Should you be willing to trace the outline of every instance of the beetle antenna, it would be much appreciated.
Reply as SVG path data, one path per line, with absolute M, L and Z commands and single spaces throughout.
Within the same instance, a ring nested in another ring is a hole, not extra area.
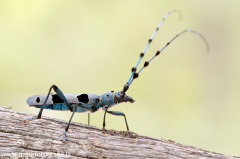
M 195 34 L 196 34 L 202 38 L 205 43 L 207 48 L 207 52 L 209 52 L 210 48 L 208 43 L 206 39 L 198 32 L 192 30 L 186 29 L 188 30 L 185 30 L 181 32 L 178 34 L 167 43 L 161 50 L 157 51 L 155 55 L 148 61 L 145 62 L 143 67 L 136 73 L 137 72 L 134 72 L 133 77 L 129 83 L 128 84 L 128 88 L 133 81 L 135 79 L 139 76 L 139 74 L 143 69 L 144 68 L 148 66 L 150 62 L 164 50 L 169 44 L 179 36 L 184 33 L 187 32 L 191 32 Z
M 158 25 L 155 31 L 152 36 L 149 40 L 147 45 L 144 50 L 140 55 L 140 57 L 136 65 L 134 65 L 136 66 L 132 68 L 132 72 L 127 83 L 127 84 L 130 83 L 131 80 L 133 76 L 137 69 L 136 69 L 144 55 L 149 46 L 156 34 L 163 22 L 168 16 L 170 13 L 175 12 L 179 13 L 179 20 L 181 20 L 181 15 L 180 11 L 176 10 L 172 10 L 170 11 L 166 14 Z

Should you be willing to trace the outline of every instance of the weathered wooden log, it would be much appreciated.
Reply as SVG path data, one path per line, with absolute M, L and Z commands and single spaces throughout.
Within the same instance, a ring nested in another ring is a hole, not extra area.
M 229 159 L 240 158 L 232 156 L 211 152 L 190 146 L 186 146 L 173 141 L 160 139 L 144 136 L 131 132 L 123 131 L 107 130 L 105 135 L 103 134 L 101 129 L 95 127 L 82 124 L 81 123 L 71 122 L 70 128 L 67 134 L 66 141 L 64 144 L 61 140 L 62 134 L 66 126 L 67 122 L 62 120 L 50 118 L 45 116 L 41 119 L 28 122 L 23 122 L 24 119 L 34 116 L 35 115 L 14 111 L 7 107 L 0 107 L 0 158 L 13 157 L 13 156 L 33 158 L 46 158 L 51 156 L 51 158 L 175 158 L 195 158 L 223 158 Z

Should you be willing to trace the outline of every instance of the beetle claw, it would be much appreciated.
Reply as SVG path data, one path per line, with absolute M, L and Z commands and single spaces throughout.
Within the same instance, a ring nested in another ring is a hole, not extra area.
M 38 119 L 38 117 L 31 117 L 33 118 L 28 118 L 22 121 L 26 122 L 36 119 Z
M 102 130 L 103 135 L 104 134 L 106 134 L 105 129 L 104 127 Z

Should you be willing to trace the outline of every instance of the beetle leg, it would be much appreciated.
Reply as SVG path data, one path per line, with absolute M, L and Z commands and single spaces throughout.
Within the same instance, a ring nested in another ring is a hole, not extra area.
M 90 113 L 88 113 L 88 125 L 90 125 Z
M 85 103 L 80 102 L 76 104 L 75 105 L 75 106 L 71 117 L 68 123 L 66 128 L 65 129 L 64 134 L 63 132 L 62 138 L 63 142 L 65 142 L 66 134 L 68 130 L 70 123 L 74 114 L 77 110 L 77 107 L 83 108 L 91 111 L 93 110 L 89 109 L 89 107 L 87 107 Z
M 62 92 L 56 85 L 52 85 L 49 90 L 48 94 L 43 104 L 44 105 L 42 105 L 37 117 L 34 117 L 23 120 L 25 121 L 23 122 L 32 120 L 36 119 L 40 119 L 41 118 L 44 107 L 45 106 L 47 101 L 52 89 L 54 89 L 54 90 L 57 94 L 68 107 L 71 112 L 72 110 L 72 108 L 71 108 L 69 103 L 66 98 Z
M 78 104 L 75 104 L 75 108 L 74 109 L 71 117 L 68 123 L 62 136 L 62 141 L 65 142 L 66 134 L 68 130 L 69 126 L 73 116 L 76 111 L 78 106 L 76 105 Z
M 106 104 L 103 108 L 104 109 L 105 109 L 104 117 L 103 121 L 103 125 L 102 132 L 105 133 L 105 125 L 106 127 L 105 120 L 106 114 L 108 107 Z
M 128 126 L 126 117 L 124 113 L 120 111 L 106 111 L 107 113 L 118 116 L 124 116 L 127 129 L 127 131 L 129 131 L 129 127 Z

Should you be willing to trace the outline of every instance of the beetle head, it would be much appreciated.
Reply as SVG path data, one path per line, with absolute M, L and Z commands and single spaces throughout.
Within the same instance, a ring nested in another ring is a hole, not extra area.
M 125 94 L 125 96 L 127 99 L 126 100 L 131 103 L 134 103 L 135 101 L 133 98 Z
M 116 92 L 115 96 L 119 103 L 124 102 L 128 102 L 133 103 L 136 101 L 131 97 L 129 96 L 124 93 L 122 92 L 124 91 L 119 91 L 117 92 Z

